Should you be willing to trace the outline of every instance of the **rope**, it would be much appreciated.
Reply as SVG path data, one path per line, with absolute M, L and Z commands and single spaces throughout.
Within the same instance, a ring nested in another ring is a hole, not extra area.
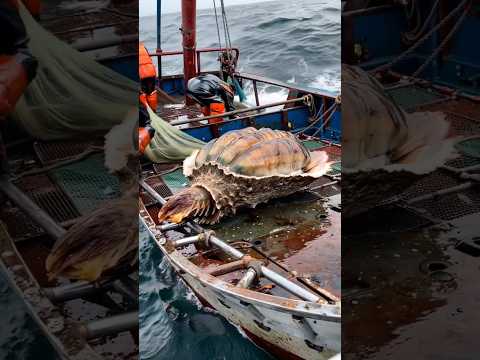
M 228 59 L 231 63 L 231 48 L 232 48 L 230 35 L 227 17 L 224 4 L 224 0 L 220 0 L 221 4 L 222 15 L 222 19 L 224 28 L 225 42 L 227 50 L 227 53 Z
M 380 66 L 374 69 L 369 72 L 381 72 L 386 70 L 390 68 L 409 55 L 415 50 L 426 42 L 435 31 L 442 27 L 460 11 L 470 0 L 463 0 L 457 7 L 440 22 L 435 26 L 408 49 L 401 54 L 396 58 L 390 62 L 386 64 Z
M 457 22 L 452 28 L 450 32 L 444 39 L 438 47 L 427 59 L 413 74 L 412 77 L 417 77 L 433 60 L 445 47 L 450 40 L 453 36 L 458 30 L 469 12 L 470 8 L 469 7 L 465 9 L 465 10 Z
M 324 119 L 326 114 L 328 114 L 328 116 L 317 131 L 316 130 L 315 134 L 322 130 L 328 123 L 333 115 L 335 111 L 337 106 L 337 102 L 335 102 L 325 111 L 324 115 Z M 320 121 L 323 119 L 319 116 L 318 118 L 314 120 L 311 124 L 304 128 L 291 132 L 297 135 L 299 135 L 312 128 Z
M 435 4 L 433 6 L 422 27 L 417 31 L 414 30 L 407 32 L 403 35 L 404 39 L 410 44 L 416 41 L 420 37 L 422 33 L 424 33 L 428 25 L 431 21 L 440 2 L 440 0 L 436 0 Z
M 336 102 L 334 105 L 334 107 L 328 116 L 321 125 L 312 135 L 312 137 L 314 137 L 320 132 L 327 126 L 336 110 L 337 104 Z

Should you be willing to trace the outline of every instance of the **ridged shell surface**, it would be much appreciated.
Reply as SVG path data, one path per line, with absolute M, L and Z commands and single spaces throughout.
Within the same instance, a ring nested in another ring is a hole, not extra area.
M 193 154 L 184 164 L 184 172 L 188 176 L 195 170 L 207 165 L 214 165 L 220 168 L 227 174 L 231 174 L 235 176 L 260 178 L 274 176 L 293 176 L 300 175 L 308 170 L 311 159 L 309 151 L 297 140 L 295 136 L 287 132 L 263 128 L 259 130 L 252 128 L 247 128 L 239 130 L 232 131 L 208 143 L 204 148 Z

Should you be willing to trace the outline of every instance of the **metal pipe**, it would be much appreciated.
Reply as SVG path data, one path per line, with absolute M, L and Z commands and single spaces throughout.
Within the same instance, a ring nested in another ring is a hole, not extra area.
M 214 245 L 219 248 L 226 253 L 237 259 L 239 259 L 243 258 L 244 254 L 235 248 L 224 242 L 218 238 L 212 235 L 211 237 L 210 235 L 209 243 Z
M 466 182 L 466 183 L 456 186 L 444 189 L 428 194 L 419 196 L 405 201 L 406 204 L 411 204 L 426 200 L 428 200 L 436 197 L 439 196 L 457 192 L 468 189 L 474 185 L 472 182 Z
M 131 23 L 138 23 L 138 19 L 134 19 L 134 20 L 123 21 L 119 22 L 107 23 L 96 25 L 89 25 L 76 28 L 71 28 L 67 30 L 52 33 L 57 37 L 63 35 L 68 34 L 74 32 L 83 32 L 87 31 L 92 32 L 96 30 L 102 29 L 110 27 L 116 27 L 120 25 L 123 25 Z
M 42 209 L 36 204 L 22 191 L 20 189 L 10 182 L 6 175 L 0 176 L 0 190 L 14 203 L 23 211 L 31 217 L 35 223 L 41 227 L 51 236 L 56 240 L 62 237 L 66 232 L 66 230 L 60 226 Z
M 255 95 L 256 106 L 260 106 L 259 95 L 258 93 L 257 82 L 256 80 L 253 80 L 254 95 Z
M 167 224 L 159 225 L 158 228 L 161 232 L 164 232 L 176 229 L 182 226 L 182 224 L 169 223 Z
M 264 276 L 274 283 L 302 299 L 309 301 L 316 302 L 320 301 L 321 298 L 308 291 L 272 270 L 271 270 L 264 266 L 260 267 L 263 276 Z M 213 235 L 211 235 L 208 243 L 214 245 L 233 257 L 237 259 L 241 259 L 246 255 Z M 160 195 L 150 186 L 146 184 L 144 180 L 140 180 L 140 185 L 156 200 L 163 205 L 166 203 L 165 199 Z M 199 233 L 204 232 L 204 229 L 199 225 L 193 222 L 189 222 L 184 225 Z
M 299 98 L 288 100 L 273 103 L 249 108 L 241 109 L 236 110 L 217 115 L 213 115 L 199 118 L 180 120 L 170 122 L 171 125 L 179 125 L 197 122 L 216 118 L 220 118 L 247 112 L 265 109 L 271 107 L 279 106 L 294 103 L 301 101 L 305 101 L 306 97 Z
M 162 12 L 161 10 L 162 6 L 162 2 L 161 0 L 157 0 L 157 44 L 156 53 L 161 52 L 161 18 Z M 162 61 L 161 57 L 157 57 L 158 67 L 158 78 L 161 79 L 162 77 Z
M 63 302 L 74 299 L 80 298 L 84 296 L 90 295 L 100 290 L 101 290 L 101 286 L 105 286 L 106 284 L 93 283 L 84 281 L 80 281 L 62 286 L 48 288 L 44 288 L 43 290 L 48 298 L 53 301 L 58 302 Z
M 262 275 L 279 286 L 302 299 L 307 301 L 316 302 L 320 301 L 320 297 L 315 295 L 289 280 L 272 270 L 264 266 L 261 267 Z
M 223 125 L 232 122 L 241 121 L 250 119 L 255 118 L 258 116 L 262 115 L 262 113 L 254 113 L 256 114 L 252 114 L 238 117 L 226 120 L 223 120 L 220 125 Z M 191 126 L 187 128 L 189 129 L 193 129 L 206 127 L 210 127 L 216 125 L 218 126 L 220 124 L 212 124 L 208 123 L 206 124 L 201 124 L 197 126 Z M 277 114 L 281 113 L 282 109 L 278 111 L 274 111 L 269 113 L 270 114 Z M 290 111 L 301 107 L 293 107 L 295 108 L 291 108 L 287 109 Z M 204 118 L 199 118 L 200 121 Z
M 141 187 L 155 200 L 162 205 L 166 204 L 166 200 L 159 194 L 148 184 L 144 181 L 146 180 L 141 179 L 139 182 Z
M 132 330 L 138 327 L 138 312 L 134 311 L 97 320 L 89 322 L 80 326 L 79 332 L 85 339 L 89 339 L 112 335 L 125 331 Z
M 183 55 L 184 61 L 184 72 L 185 90 L 188 81 L 192 78 L 196 76 L 196 0 L 182 0 L 181 6 L 182 16 Z M 193 100 L 186 96 L 186 105 L 193 105 Z
M 209 275 L 215 276 L 219 276 L 235 271 L 242 269 L 244 269 L 248 263 L 246 260 L 247 256 L 246 256 L 240 260 L 235 261 L 220 265 L 211 270 L 207 271 Z
M 176 249 L 177 248 L 182 247 L 187 245 L 199 242 L 202 238 L 200 233 L 199 235 L 191 236 L 192 237 L 187 237 L 174 241 L 173 243 Z
M 72 45 L 75 49 L 82 52 L 83 51 L 95 50 L 108 47 L 120 45 L 125 43 L 136 42 L 138 41 L 138 35 L 125 35 L 125 36 L 113 38 L 111 37 L 103 39 L 95 40 L 91 40 Z
M 257 277 L 257 273 L 256 272 L 253 268 L 249 268 L 245 274 L 240 280 L 237 284 L 236 286 L 242 288 L 246 288 L 246 289 L 250 287 Z

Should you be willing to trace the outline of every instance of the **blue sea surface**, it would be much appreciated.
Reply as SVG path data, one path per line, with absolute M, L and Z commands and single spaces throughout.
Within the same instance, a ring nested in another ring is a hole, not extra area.
M 340 91 L 341 27 L 340 0 L 301 0 L 299 1 L 274 1 L 228 7 L 226 11 L 229 27 L 232 46 L 240 49 L 239 71 L 257 74 L 304 87 L 324 90 L 335 93 Z M 218 47 L 219 43 L 214 9 L 199 10 L 197 17 L 197 48 Z M 162 15 L 161 48 L 165 51 L 182 50 L 181 25 L 181 13 Z M 140 24 L 140 38 L 150 51 L 156 50 L 157 41 L 155 16 L 141 17 Z M 182 60 L 181 56 L 163 58 L 162 65 L 163 75 L 182 73 Z M 202 70 L 218 69 L 217 52 L 209 55 L 202 53 L 201 64 Z M 220 25 L 220 45 L 225 46 L 223 31 Z M 228 6 L 228 0 L 224 1 Z

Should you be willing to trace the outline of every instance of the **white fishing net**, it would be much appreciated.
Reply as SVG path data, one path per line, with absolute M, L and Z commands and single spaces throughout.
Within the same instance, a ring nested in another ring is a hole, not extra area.
M 194 150 L 199 149 L 205 145 L 205 143 L 187 134 L 181 130 L 169 124 L 158 116 L 153 110 L 148 107 L 147 109 L 150 116 L 152 126 L 156 131 L 155 135 L 150 144 L 146 149 L 145 154 L 149 160 L 156 163 L 181 161 L 190 155 Z
M 39 65 L 37 75 L 17 104 L 13 117 L 34 138 L 43 140 L 62 139 L 75 137 L 90 136 L 94 133 L 103 133 L 122 121 L 130 110 L 137 106 L 138 83 L 125 77 L 114 71 L 100 64 L 85 54 L 83 54 L 57 38 L 46 30 L 33 18 L 25 7 L 19 1 L 19 12 L 30 40 L 29 47 L 33 55 L 38 59 Z

